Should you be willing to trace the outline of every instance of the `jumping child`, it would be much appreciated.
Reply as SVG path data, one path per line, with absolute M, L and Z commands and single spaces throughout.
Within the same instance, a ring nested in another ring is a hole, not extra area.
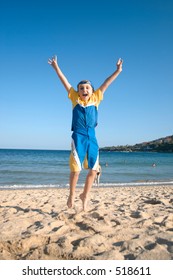
M 72 146 L 69 163 L 71 172 L 70 173 L 70 193 L 67 202 L 67 207 L 72 208 L 74 204 L 75 194 L 75 190 L 82 167 L 89 169 L 88 175 L 87 175 L 83 192 L 80 195 L 80 199 L 82 200 L 83 208 L 84 212 L 87 207 L 88 198 L 90 190 L 92 186 L 98 169 L 99 161 L 99 149 L 97 141 L 95 134 L 95 127 L 97 126 L 98 112 L 98 107 L 100 103 L 103 99 L 103 95 L 105 91 L 114 80 L 115 80 L 122 70 L 123 59 L 119 59 L 116 65 L 117 69 L 105 80 L 97 90 L 94 90 L 94 86 L 92 84 L 89 80 L 83 80 L 79 82 L 77 86 L 77 91 L 73 88 L 65 76 L 62 72 L 57 61 L 56 57 L 52 57 L 54 58 L 48 60 L 48 63 L 53 67 L 57 74 L 60 80 L 64 86 L 68 93 L 68 96 L 72 103 L 73 108 L 72 123 Z

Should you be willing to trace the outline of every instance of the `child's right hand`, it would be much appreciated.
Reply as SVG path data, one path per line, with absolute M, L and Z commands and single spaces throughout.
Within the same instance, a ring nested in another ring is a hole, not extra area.
M 51 58 L 53 59 L 48 59 L 48 64 L 49 64 L 54 68 L 58 67 L 57 66 L 57 57 L 55 56 L 53 57 Z

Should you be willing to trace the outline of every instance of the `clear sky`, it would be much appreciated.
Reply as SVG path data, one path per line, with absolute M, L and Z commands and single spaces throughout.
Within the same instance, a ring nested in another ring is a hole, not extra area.
M 71 0 L 56 1 L 52 0 L 47 1 L 41 0 L 10 0 L 0 0 L 0 148 L 59 149 L 70 149 L 71 137 L 71 122 L 72 108 L 66 92 L 55 73 L 47 61 L 52 55 L 57 54 L 60 67 L 74 88 L 81 79 L 91 79 L 96 89 L 116 68 L 116 62 L 120 56 L 124 60 L 123 71 L 117 79 L 108 89 L 105 93 L 104 99 L 99 108 L 99 124 L 97 128 L 97 136 L 100 147 L 118 145 L 134 144 L 155 139 L 173 134 L 172 126 L 173 122 L 173 22 L 173 0 L 89 0 L 85 1 Z

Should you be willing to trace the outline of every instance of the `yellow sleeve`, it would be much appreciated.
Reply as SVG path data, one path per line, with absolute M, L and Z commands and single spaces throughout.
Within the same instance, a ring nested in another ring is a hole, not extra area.
M 99 89 L 98 89 L 94 92 L 97 102 L 97 107 L 103 99 L 103 94 L 101 90 Z
M 73 87 L 71 87 L 68 93 L 68 97 L 72 102 L 72 103 L 74 107 L 78 98 L 78 92 L 75 91 Z

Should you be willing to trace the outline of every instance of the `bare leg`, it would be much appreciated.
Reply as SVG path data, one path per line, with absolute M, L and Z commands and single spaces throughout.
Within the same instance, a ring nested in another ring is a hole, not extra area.
M 90 170 L 86 178 L 86 180 L 83 193 L 80 196 L 81 201 L 82 199 L 83 206 L 83 210 L 86 211 L 88 199 L 88 196 L 94 181 L 96 174 L 97 171 L 93 170 L 90 169 Z
M 70 192 L 67 202 L 67 206 L 70 208 L 72 208 L 74 203 L 75 194 L 76 184 L 77 184 L 80 172 L 71 172 L 70 175 Z

